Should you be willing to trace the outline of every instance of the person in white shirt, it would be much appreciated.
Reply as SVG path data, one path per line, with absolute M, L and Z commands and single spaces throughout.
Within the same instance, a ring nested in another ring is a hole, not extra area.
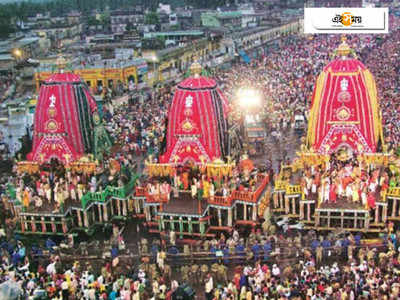
M 205 295 L 207 300 L 212 300 L 213 298 L 213 279 L 211 275 L 212 274 L 208 274 L 205 285 Z
M 279 277 L 280 275 L 280 271 L 279 267 L 275 264 L 274 263 L 272 270 L 272 275 L 276 277 Z

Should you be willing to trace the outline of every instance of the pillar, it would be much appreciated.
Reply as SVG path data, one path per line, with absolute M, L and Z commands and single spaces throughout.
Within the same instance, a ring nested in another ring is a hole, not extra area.
M 273 199 L 273 205 L 274 207 L 272 208 L 276 209 L 279 208 L 279 194 L 278 192 L 274 192 L 272 197 Z
M 53 234 L 54 233 L 56 232 L 56 226 L 54 217 L 51 218 L 51 225 Z
M 202 212 L 201 199 L 199 196 L 198 203 L 198 213 L 200 216 Z
M 112 200 L 115 200 L 111 198 L 110 205 L 111 203 L 111 216 L 115 215 L 114 214 L 114 201 Z
M 35 219 L 32 215 L 31 220 L 31 226 L 32 232 L 36 232 L 36 226 Z
M 232 215 L 232 209 L 234 208 L 230 207 L 232 208 L 228 208 L 228 226 L 231 227 L 233 226 Z
M 41 224 L 42 232 L 45 233 L 46 233 L 46 228 L 45 219 L 42 215 L 41 220 Z
M 158 223 L 158 227 L 160 232 L 162 231 L 162 217 L 158 217 L 157 219 Z
M 243 215 L 243 219 L 246 220 L 247 220 L 247 204 L 243 204 L 244 211 Z
M 379 223 L 379 205 L 376 205 L 375 212 L 375 223 Z
M 393 198 L 393 205 L 392 212 L 391 216 L 394 217 L 396 217 L 397 209 L 397 198 Z
M 171 219 L 170 226 L 171 230 L 174 231 L 175 231 L 175 223 L 172 216 L 170 216 L 170 221 Z
M 292 198 L 292 213 L 297 215 L 296 207 L 296 203 L 297 197 L 293 197 L 295 198 Z
M 140 212 L 140 207 L 139 203 L 140 199 L 136 198 L 133 199 L 134 203 L 134 212 L 135 214 L 139 214 Z
M 62 218 L 62 230 L 64 234 L 67 233 L 68 229 L 67 224 L 65 218 Z
M 103 216 L 104 222 L 108 222 L 108 209 L 107 205 L 109 204 L 105 203 L 103 206 Z M 111 204 L 112 206 L 112 203 Z
M 188 230 L 191 235 L 193 232 L 193 228 L 192 219 L 190 216 L 188 219 Z
M 88 214 L 86 210 L 84 210 L 83 215 L 84 215 L 83 219 L 84 223 L 84 227 L 89 227 L 89 225 Z
M 303 220 L 304 218 L 304 204 L 301 200 L 300 202 L 300 220 Z
M 205 231 L 205 225 L 203 221 L 199 221 L 200 233 L 202 235 L 204 235 Z
M 218 208 L 218 226 L 220 226 L 221 228 L 222 224 L 221 210 L 222 209 Z
M 365 221 L 365 229 L 369 229 L 370 216 L 368 211 L 365 216 L 366 216 Z
M 289 198 L 287 195 L 284 196 L 285 200 L 284 205 L 285 213 L 288 214 L 290 213 L 290 209 Z
M 164 217 L 162 216 L 160 216 L 161 224 L 161 231 L 164 231 L 165 229 Z
M 24 232 L 25 232 L 26 227 L 25 216 L 22 217 L 21 227 L 21 231 Z
M 77 214 L 78 221 L 78 225 L 79 227 L 83 227 L 82 221 L 81 212 L 80 210 L 76 210 Z
M 331 226 L 330 227 L 331 223 L 331 217 L 330 219 L 331 216 L 330 211 L 328 211 L 327 216 L 327 227 L 330 228 Z
M 311 221 L 311 204 L 309 203 L 307 203 L 307 220 L 310 221 Z
M 182 217 L 179 217 L 179 226 L 180 238 L 184 237 L 182 236 L 183 228 L 183 224 Z
M 121 216 L 122 215 L 121 210 L 121 204 L 119 199 L 116 199 L 117 205 L 117 212 L 118 216 Z
M 345 227 L 344 226 L 344 213 L 342 210 L 341 215 L 341 228 Z
M 127 200 L 125 199 L 126 200 L 121 200 L 122 202 L 122 214 L 123 216 L 127 216 Z
M 257 221 L 257 207 L 258 206 L 254 205 L 252 207 L 252 219 L 254 222 Z
M 149 208 L 150 208 L 149 206 L 145 206 L 144 209 L 146 220 L 146 221 L 150 222 L 148 221 L 151 221 L 151 217 Z
M 355 212 L 354 221 L 354 226 L 353 224 L 354 228 L 357 228 L 357 216 L 358 216 L 357 212 Z
M 387 205 L 384 205 L 383 208 L 383 212 L 382 221 L 384 224 L 387 220 L 387 212 L 388 208 Z
M 102 212 L 101 205 L 99 202 L 97 205 L 98 210 L 99 222 L 102 223 L 103 221 L 103 216 Z
M 280 192 L 278 194 L 280 206 L 279 208 L 282 209 L 284 208 L 283 198 L 283 194 L 284 193 Z

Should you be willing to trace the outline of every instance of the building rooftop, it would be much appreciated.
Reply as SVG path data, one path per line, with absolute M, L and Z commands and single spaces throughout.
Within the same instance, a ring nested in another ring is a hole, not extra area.
M 97 61 L 87 62 L 85 59 L 85 64 L 82 64 L 80 60 L 76 59 L 69 61 L 70 69 L 74 70 L 93 69 L 113 69 L 124 68 L 132 66 L 139 66 L 144 64 L 147 62 L 142 58 L 133 58 L 128 61 L 125 60 L 111 59 L 95 60 Z M 55 64 L 45 64 L 40 66 L 34 71 L 39 72 L 47 72 L 55 70 Z
M 205 33 L 201 30 L 187 30 L 185 31 L 180 31 L 160 32 L 154 32 L 144 33 L 144 38 L 164 37 L 177 36 L 201 36 Z
M 10 54 L 0 54 L 0 61 L 5 61 L 14 60 L 14 57 Z

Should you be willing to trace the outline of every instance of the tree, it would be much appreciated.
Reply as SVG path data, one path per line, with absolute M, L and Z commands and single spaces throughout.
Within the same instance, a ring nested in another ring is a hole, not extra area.
M 14 32 L 14 28 L 12 20 L 12 16 L 6 9 L 2 9 L 6 7 L 0 6 L 0 38 L 8 38 L 9 34 Z
M 160 20 L 159 16 L 157 12 L 152 11 L 152 12 L 149 13 L 145 15 L 145 24 L 155 25 L 160 24 Z

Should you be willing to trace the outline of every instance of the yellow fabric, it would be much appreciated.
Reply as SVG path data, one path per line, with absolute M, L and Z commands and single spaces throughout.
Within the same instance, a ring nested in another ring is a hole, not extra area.
M 373 114 L 373 125 L 375 138 L 375 142 L 377 143 L 379 139 L 380 137 L 383 145 L 384 143 L 383 137 L 382 122 L 379 113 L 379 104 L 377 96 L 377 92 L 375 82 L 373 76 L 369 70 L 364 70 L 363 73 L 370 100 L 371 105 Z
M 318 77 L 316 85 L 315 92 L 313 100 L 313 104 L 311 108 L 310 115 L 310 119 L 308 128 L 307 141 L 309 146 L 313 145 L 315 141 L 315 137 L 316 125 L 317 119 L 318 119 L 316 114 L 318 114 L 320 104 L 322 91 L 324 85 L 325 79 L 325 72 L 322 72 Z

